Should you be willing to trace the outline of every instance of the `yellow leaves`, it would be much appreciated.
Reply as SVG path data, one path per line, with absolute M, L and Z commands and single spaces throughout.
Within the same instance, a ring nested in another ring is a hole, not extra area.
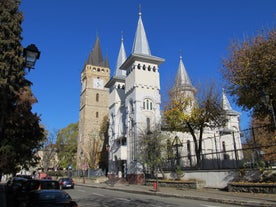
M 166 118 L 166 121 L 169 127 L 173 129 L 175 129 L 182 130 L 185 126 L 185 125 L 191 118 L 191 113 L 192 103 L 191 98 L 187 97 L 186 98 L 182 97 L 179 97 L 172 100 L 168 110 L 165 111 L 164 114 Z

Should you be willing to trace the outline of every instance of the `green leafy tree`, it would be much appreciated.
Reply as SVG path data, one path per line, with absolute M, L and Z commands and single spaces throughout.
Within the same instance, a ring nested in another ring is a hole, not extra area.
M 77 147 L 78 127 L 78 123 L 72 123 L 67 126 L 67 127 L 60 130 L 59 131 L 57 136 L 56 145 L 58 156 L 59 163 L 59 167 L 66 168 L 71 165 L 74 168 L 76 168 L 76 161 Z
M 202 142 L 203 138 L 204 130 L 207 128 L 214 129 L 217 127 L 224 126 L 227 120 L 224 114 L 225 113 L 221 106 L 221 101 L 213 83 L 208 86 L 204 88 L 207 90 L 202 90 L 202 93 L 198 94 L 197 100 L 193 100 L 190 96 L 186 96 L 181 88 L 173 88 L 170 93 L 170 102 L 166 107 L 164 112 L 166 125 L 170 131 L 177 131 L 188 132 L 192 135 L 197 163 L 197 167 L 200 167 L 201 163 Z
M 37 114 L 32 112 L 32 105 L 36 103 L 37 101 L 32 92 L 30 87 L 32 83 L 26 79 L 25 64 L 24 59 L 22 56 L 23 48 L 21 44 L 22 39 L 21 34 L 22 30 L 21 25 L 23 16 L 19 9 L 20 0 L 6 0 L 0 2 L 0 86 L 0 155 L 0 175 L 3 173 L 10 173 L 14 174 L 22 168 L 27 168 L 36 164 L 39 159 L 36 154 L 42 145 L 45 138 L 43 127 L 40 124 L 40 118 Z
M 244 41 L 233 41 L 229 48 L 229 52 L 228 57 L 226 57 L 222 60 L 223 66 L 221 70 L 223 76 L 227 84 L 226 88 L 235 99 L 236 104 L 240 106 L 245 110 L 253 110 L 255 117 L 264 118 L 268 115 L 270 116 L 270 123 L 273 123 L 272 109 L 275 113 L 276 93 L 276 30 L 275 28 L 271 30 L 258 32 L 258 35 L 252 38 L 246 37 Z M 266 101 L 264 98 L 270 98 Z
M 153 177 L 158 177 L 157 174 L 159 170 L 163 175 L 164 177 L 164 174 L 162 170 L 162 166 L 167 160 L 167 156 L 165 155 L 167 148 L 166 142 L 165 140 L 166 136 L 160 132 L 162 131 L 155 129 L 157 130 L 144 132 L 139 134 L 138 153 L 138 157 L 140 162 L 143 163 L 146 173 L 148 173 Z

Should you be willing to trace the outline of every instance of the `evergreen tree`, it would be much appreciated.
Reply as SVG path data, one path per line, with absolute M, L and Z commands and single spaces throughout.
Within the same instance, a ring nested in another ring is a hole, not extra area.
M 40 117 L 36 114 L 32 112 L 32 105 L 37 102 L 36 98 L 33 95 L 30 87 L 32 83 L 26 79 L 25 67 L 24 66 L 25 62 L 22 56 L 23 48 L 21 44 L 22 37 L 21 34 L 22 30 L 21 25 L 23 18 L 23 14 L 19 10 L 20 0 L 1 0 L 0 3 L 0 84 L 0 155 L 0 176 L 4 173 L 15 173 L 22 168 L 27 168 L 36 164 L 38 158 L 36 155 L 37 150 L 39 149 L 44 139 L 44 130 L 40 125 Z

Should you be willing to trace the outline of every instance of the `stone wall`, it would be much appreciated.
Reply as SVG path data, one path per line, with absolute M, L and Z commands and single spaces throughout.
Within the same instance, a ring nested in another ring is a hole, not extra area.
M 228 191 L 233 192 L 241 192 L 258 193 L 270 193 L 275 194 L 276 192 L 276 183 L 237 183 L 233 182 L 228 185 Z

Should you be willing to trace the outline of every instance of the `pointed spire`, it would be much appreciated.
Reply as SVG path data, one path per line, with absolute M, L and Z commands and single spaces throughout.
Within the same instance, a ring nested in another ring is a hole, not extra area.
M 225 91 L 223 87 L 222 92 L 222 101 L 221 105 L 222 107 L 226 112 L 226 113 L 230 114 L 234 114 L 236 115 L 240 113 L 238 112 L 233 110 L 227 97 Z
M 177 73 L 175 81 L 175 88 L 183 88 L 183 90 L 187 90 L 194 91 L 195 93 L 196 89 L 193 86 L 191 82 L 187 72 L 183 63 L 182 56 L 180 53 L 180 59 Z
M 227 97 L 224 89 L 222 89 L 222 108 L 227 111 L 231 111 L 232 109 L 232 108 L 229 101 Z
M 151 56 L 151 52 L 149 46 L 145 31 L 144 26 L 142 21 L 142 17 L 141 8 L 140 6 L 139 13 L 139 17 L 136 32 L 134 42 L 133 41 L 132 53 L 139 54 L 147 55 Z
M 115 76 L 124 76 L 126 75 L 126 71 L 125 70 L 121 70 L 120 68 L 123 63 L 125 62 L 126 58 L 126 54 L 124 46 L 123 32 L 122 34 L 121 39 L 121 44 L 119 52 L 117 59 L 116 67 L 115 72 Z
M 88 64 L 100 66 L 108 67 L 108 59 L 104 60 L 103 59 L 102 52 L 100 44 L 100 40 L 98 36 L 99 35 L 97 35 L 93 50 L 90 52 L 87 63 Z

